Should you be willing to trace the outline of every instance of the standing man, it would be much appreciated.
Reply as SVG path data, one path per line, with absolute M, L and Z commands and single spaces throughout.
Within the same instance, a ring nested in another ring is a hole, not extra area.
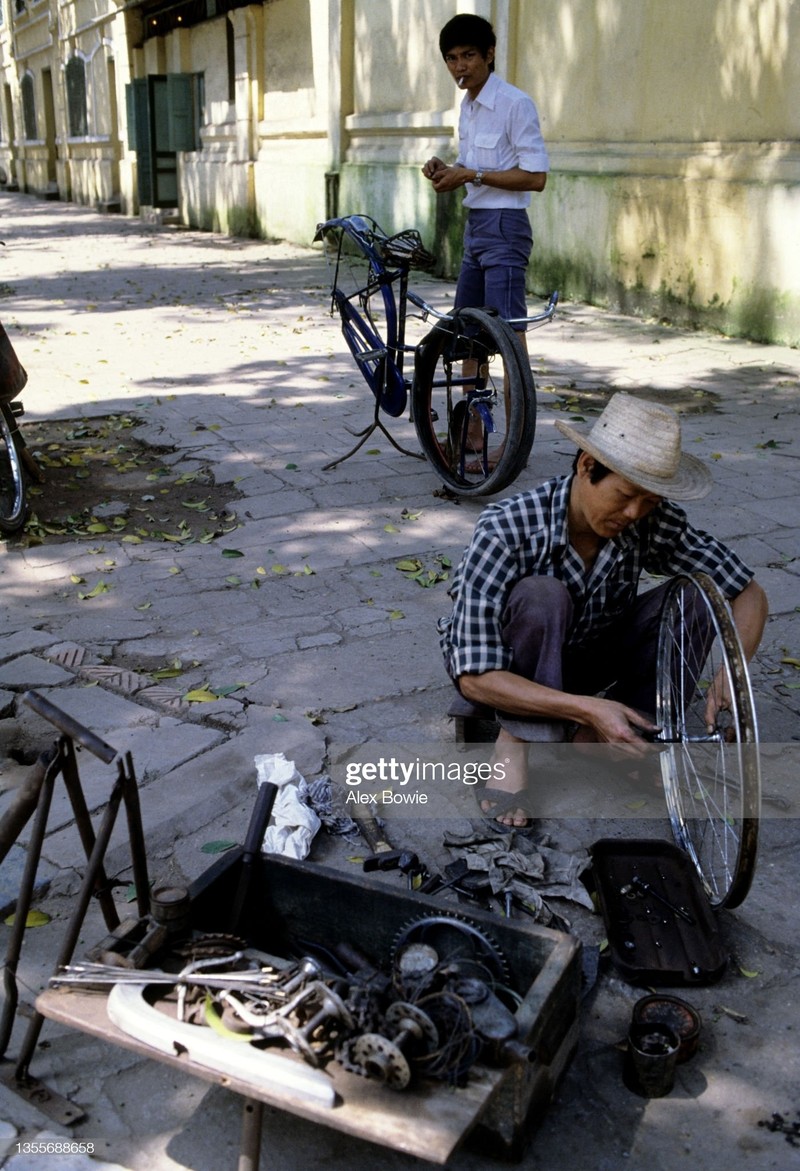
M 526 317 L 525 274 L 532 246 L 532 234 L 527 212 L 531 192 L 544 190 L 550 163 L 541 134 L 536 106 L 527 94 L 496 76 L 494 69 L 496 38 L 490 22 L 476 15 L 456 15 L 441 30 L 438 47 L 457 86 L 464 92 L 459 121 L 459 154 L 452 166 L 437 157 L 430 158 L 421 170 L 438 194 L 465 188 L 464 205 L 469 209 L 464 241 L 464 256 L 456 293 L 455 307 L 494 307 L 505 319 Z M 524 326 L 520 335 L 524 345 Z

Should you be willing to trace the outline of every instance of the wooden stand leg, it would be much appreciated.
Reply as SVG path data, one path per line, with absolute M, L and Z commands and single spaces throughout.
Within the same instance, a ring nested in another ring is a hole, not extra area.
M 263 1103 L 247 1098 L 244 1103 L 242 1122 L 241 1142 L 238 1171 L 258 1171 L 260 1159 L 261 1140 L 263 1117 Z

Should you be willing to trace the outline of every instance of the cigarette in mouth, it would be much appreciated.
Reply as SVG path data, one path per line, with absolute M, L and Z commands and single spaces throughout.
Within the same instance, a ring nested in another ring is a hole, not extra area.
M 457 86 L 458 84 L 459 88 L 463 88 L 465 84 L 465 80 L 467 80 L 463 77 L 460 77 L 457 81 Z

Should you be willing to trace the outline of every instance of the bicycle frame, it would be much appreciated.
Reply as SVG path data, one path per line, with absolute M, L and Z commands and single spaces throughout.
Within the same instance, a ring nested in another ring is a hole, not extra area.
M 332 285 L 332 309 L 337 308 L 342 318 L 344 329 L 360 315 L 352 302 L 356 301 L 369 322 L 369 299 L 380 292 L 385 310 L 387 338 L 385 342 L 361 320 L 359 331 L 363 339 L 373 343 L 371 348 L 365 347 L 358 355 L 353 348 L 351 336 L 348 340 L 357 362 L 376 361 L 383 376 L 382 385 L 374 385 L 366 378 L 382 409 L 394 417 L 402 415 L 406 408 L 411 381 L 404 375 L 404 358 L 407 353 L 414 353 L 417 347 L 406 343 L 405 337 L 409 303 L 421 312 L 417 316 L 425 323 L 430 317 L 440 321 L 452 321 L 452 314 L 442 313 L 409 288 L 410 261 L 386 267 L 386 249 L 391 249 L 395 237 L 388 237 L 372 218 L 362 214 L 331 219 L 319 225 L 314 240 L 321 240 L 328 232 L 340 231 Z M 370 270 L 367 284 L 346 296 L 338 287 L 338 273 L 342 258 L 342 245 L 345 237 L 349 237 L 369 260 Z M 558 292 L 554 292 L 542 313 L 507 321 L 513 327 L 535 328 L 553 319 L 558 303 Z M 474 377 L 464 379 L 464 385 L 474 385 Z
M 398 450 L 407 455 L 429 459 L 451 487 L 465 494 L 478 494 L 481 481 L 474 481 L 476 463 L 490 492 L 506 486 L 522 467 L 533 442 L 535 411 L 534 388 L 529 366 L 523 359 L 523 347 L 512 340 L 520 332 L 553 319 L 559 296 L 554 292 L 544 312 L 506 322 L 494 310 L 463 306 L 443 314 L 408 286 L 411 267 L 430 268 L 434 262 L 416 231 L 408 230 L 389 237 L 369 215 L 349 215 L 319 223 L 314 239 L 334 244 L 326 254 L 332 273 L 331 312 L 338 311 L 345 340 L 375 400 L 372 422 L 360 432 L 348 428 L 360 441 L 345 455 L 325 465 L 326 471 L 352 456 L 376 429 Z M 426 456 L 400 446 L 382 422 L 380 412 L 397 418 L 407 410 L 411 395 L 411 419 Z M 497 427 L 498 386 L 485 357 L 503 353 L 502 407 L 506 426 Z M 437 323 L 416 345 L 406 342 L 408 316 Z M 505 457 L 509 406 L 520 392 L 531 407 L 520 415 L 513 405 L 514 432 Z M 487 435 L 499 431 L 498 457 L 491 463 Z M 405 356 L 414 353 L 414 377 L 405 374 Z M 431 394 L 444 391 L 443 411 L 432 405 Z M 424 355 L 434 355 L 440 370 L 425 369 Z M 422 421 L 423 415 L 431 422 L 443 422 L 434 433 Z M 423 402 L 420 398 L 420 376 L 424 380 Z M 480 428 L 480 439 L 475 447 L 475 431 Z M 509 380 L 508 361 L 515 373 Z M 445 447 L 438 439 L 446 433 Z

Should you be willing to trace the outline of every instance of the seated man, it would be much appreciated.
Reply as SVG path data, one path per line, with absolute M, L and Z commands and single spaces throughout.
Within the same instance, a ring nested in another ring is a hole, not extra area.
M 680 421 L 673 409 L 617 392 L 592 427 L 557 421 L 556 426 L 579 447 L 572 472 L 485 508 L 452 582 L 453 612 L 438 624 L 447 670 L 461 695 L 451 714 L 477 715 L 494 708 L 500 727 L 496 749 L 513 762 L 502 787 L 482 803 L 482 809 L 503 825 L 521 827 L 530 824 L 525 801 L 527 743 L 566 740 L 569 726 L 577 726 L 574 739 L 609 743 L 634 756 L 642 750 L 642 735 L 655 732 L 655 668 L 658 624 L 665 584 L 640 594 L 636 591 L 642 571 L 668 577 L 681 573 L 708 573 L 729 600 L 747 659 L 758 647 L 767 617 L 766 595 L 738 556 L 715 538 L 690 526 L 684 510 L 672 501 L 698 499 L 711 491 L 710 473 L 699 460 L 681 451 Z

